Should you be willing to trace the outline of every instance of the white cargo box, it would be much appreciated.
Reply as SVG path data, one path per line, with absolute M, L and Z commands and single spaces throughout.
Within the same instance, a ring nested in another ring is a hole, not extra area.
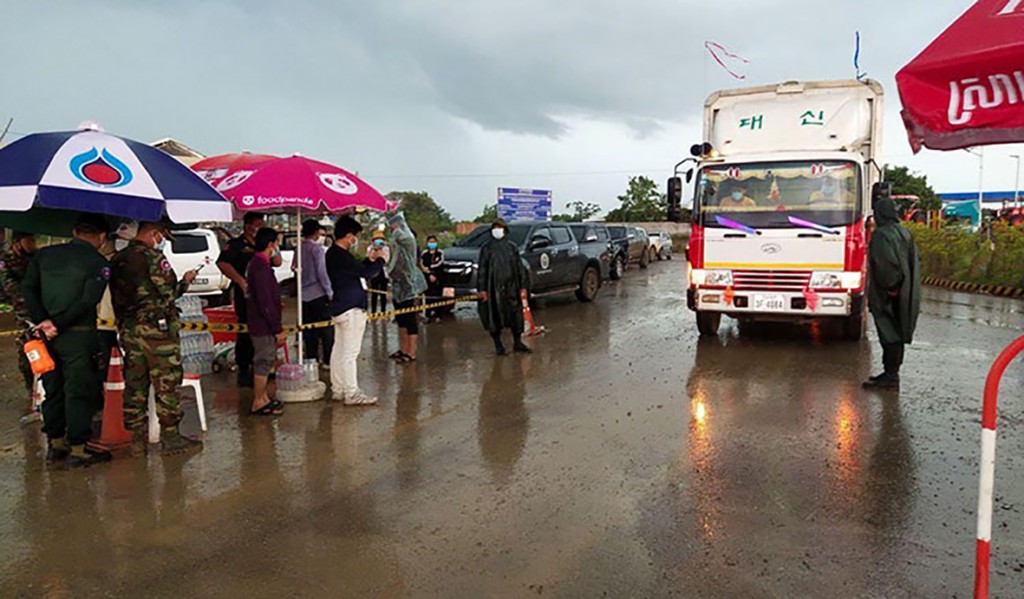
M 706 140 L 710 142 L 719 156 L 726 157 L 742 154 L 760 154 L 780 152 L 811 152 L 834 151 L 859 152 L 867 159 L 876 159 L 881 147 L 881 125 L 883 118 L 883 91 L 880 84 L 872 80 L 844 80 L 819 82 L 792 82 L 768 86 L 715 92 L 706 100 L 704 130 Z

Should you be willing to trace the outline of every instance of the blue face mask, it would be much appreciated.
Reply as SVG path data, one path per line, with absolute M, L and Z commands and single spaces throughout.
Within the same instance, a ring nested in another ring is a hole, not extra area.
M 434 250 L 432 249 L 437 249 L 438 245 L 436 242 L 429 242 L 427 245 L 428 249 Z
M 381 239 L 375 239 L 374 242 L 375 246 L 379 247 L 383 247 L 385 242 Z

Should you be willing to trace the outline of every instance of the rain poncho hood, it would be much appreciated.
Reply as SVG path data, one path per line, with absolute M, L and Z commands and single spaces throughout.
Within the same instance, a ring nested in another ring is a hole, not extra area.
M 393 302 L 399 303 L 409 301 L 424 293 L 427 288 L 427 281 L 417 265 L 418 254 L 416 240 L 406 221 L 403 213 L 398 213 L 387 220 L 393 231 L 392 238 L 392 256 L 387 271 L 392 287 L 391 291 Z
M 920 306 L 921 291 L 920 284 L 920 267 L 917 247 L 909 230 L 901 225 L 895 204 L 891 198 L 882 198 L 875 203 L 874 212 L 877 228 L 872 235 L 869 247 L 868 296 L 869 307 L 875 321 L 881 344 L 912 343 Z

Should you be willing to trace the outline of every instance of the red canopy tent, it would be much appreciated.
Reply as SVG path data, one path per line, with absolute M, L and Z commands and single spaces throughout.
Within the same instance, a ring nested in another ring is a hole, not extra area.
M 916 154 L 923 147 L 939 150 L 949 150 L 988 144 L 1024 142 L 1024 0 L 979 0 L 913 60 L 897 73 L 896 78 L 903 107 L 902 114 L 913 150 Z

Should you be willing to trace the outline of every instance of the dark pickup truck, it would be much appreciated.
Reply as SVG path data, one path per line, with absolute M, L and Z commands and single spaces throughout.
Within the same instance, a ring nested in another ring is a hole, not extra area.
M 581 302 L 594 301 L 601 284 L 601 263 L 599 258 L 589 256 L 582 251 L 579 243 L 568 226 L 562 223 L 544 222 L 514 222 L 508 225 L 508 239 L 519 247 L 522 260 L 528 276 L 528 290 L 532 298 L 574 291 Z M 439 272 L 439 282 L 446 295 L 460 296 L 477 292 L 477 274 L 480 248 L 491 238 L 489 225 L 483 225 L 444 253 L 445 260 Z
M 613 257 L 611 278 L 615 280 L 619 279 L 630 264 L 638 264 L 641 269 L 646 269 L 649 262 L 649 239 L 645 231 L 636 227 L 621 225 L 609 225 L 608 229 L 611 235 L 614 250 Z

